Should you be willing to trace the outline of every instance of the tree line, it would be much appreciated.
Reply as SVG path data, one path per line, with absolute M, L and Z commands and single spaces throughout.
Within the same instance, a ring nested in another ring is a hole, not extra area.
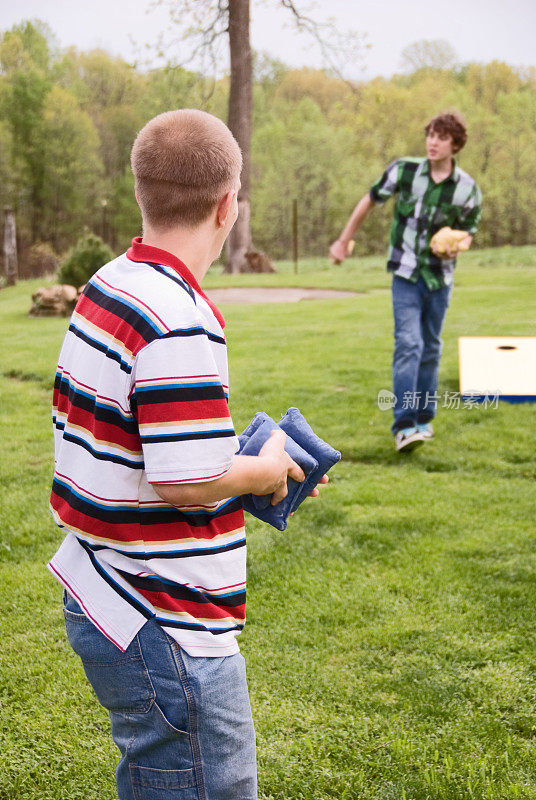
M 304 255 L 323 254 L 340 231 L 354 205 L 391 160 L 402 155 L 423 155 L 424 123 L 441 109 L 456 107 L 465 114 L 470 138 L 458 161 L 477 179 L 484 196 L 482 223 L 476 246 L 535 243 L 536 196 L 531 187 L 536 164 L 536 69 L 519 70 L 501 62 L 440 67 L 424 65 L 391 78 L 349 83 L 324 70 L 292 69 L 266 55 L 254 55 L 251 173 L 251 223 L 254 242 L 274 259 L 292 257 L 292 201 L 298 199 L 300 253 Z M 140 218 L 134 197 L 128 154 L 137 131 L 155 114 L 177 107 L 200 107 L 226 120 L 229 82 L 175 66 L 143 70 L 103 51 L 59 50 L 48 27 L 39 21 L 26 21 L 3 33 L 0 42 L 0 191 L 2 205 L 15 208 L 21 251 L 40 241 L 48 244 L 57 254 L 67 251 L 86 229 L 99 234 L 117 253 L 127 247 L 131 237 L 140 232 Z M 360 234 L 356 247 L 358 253 L 385 252 L 390 216 L 389 211 L 373 215 Z

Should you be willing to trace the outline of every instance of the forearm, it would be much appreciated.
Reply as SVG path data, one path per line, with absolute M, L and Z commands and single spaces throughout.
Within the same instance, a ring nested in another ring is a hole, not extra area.
M 250 493 L 261 495 L 271 493 L 271 483 L 274 473 L 274 460 L 267 457 L 235 455 L 230 469 L 221 477 L 210 481 L 187 484 L 153 484 L 154 489 L 161 498 L 172 505 L 185 505 L 208 504 L 230 497 Z
M 361 199 L 354 209 L 344 229 L 339 237 L 339 241 L 345 244 L 348 244 L 362 224 L 375 204 L 371 199 L 369 194 L 365 194 Z

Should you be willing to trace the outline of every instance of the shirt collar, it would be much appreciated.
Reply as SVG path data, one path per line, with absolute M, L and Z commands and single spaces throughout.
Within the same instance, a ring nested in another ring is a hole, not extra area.
M 442 182 L 449 181 L 457 182 L 459 178 L 459 169 L 456 162 L 456 158 L 452 157 L 452 162 L 453 166 L 450 175 Z M 422 170 L 422 174 L 430 175 L 430 163 L 428 159 L 424 159 Z
M 225 328 L 225 321 L 223 316 L 213 301 L 209 299 L 201 288 L 195 277 L 183 262 L 173 254 L 165 250 L 152 246 L 144 244 L 141 237 L 134 237 L 132 241 L 132 246 L 128 249 L 126 254 L 128 259 L 135 262 L 159 264 L 160 265 L 169 267 L 176 271 L 187 284 L 205 300 L 211 309 L 222 328 Z

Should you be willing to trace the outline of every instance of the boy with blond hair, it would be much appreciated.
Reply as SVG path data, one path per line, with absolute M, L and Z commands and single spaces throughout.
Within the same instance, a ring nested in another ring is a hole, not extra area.
M 237 456 L 238 444 L 228 406 L 228 375 L 223 316 L 201 289 L 200 282 L 218 255 L 237 217 L 237 196 L 242 159 L 237 143 L 223 122 L 199 110 L 180 110 L 158 115 L 140 131 L 132 149 L 132 164 L 144 230 L 125 253 L 101 268 L 89 281 L 75 309 L 60 354 L 54 391 L 55 468 L 51 499 L 52 515 L 67 535 L 48 567 L 64 587 L 64 611 L 68 636 L 102 705 L 109 710 L 113 737 L 121 753 L 116 775 L 119 800 L 253 800 L 256 796 L 255 741 L 243 661 L 235 638 L 244 626 L 246 546 L 241 494 L 271 495 L 274 506 L 287 494 L 287 476 L 303 481 L 303 470 L 284 452 L 284 433 L 276 432 L 257 456 Z

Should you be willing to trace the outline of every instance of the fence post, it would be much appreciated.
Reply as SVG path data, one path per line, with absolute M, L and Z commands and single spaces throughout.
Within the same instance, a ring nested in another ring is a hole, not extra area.
M 18 266 L 16 236 L 16 228 L 14 210 L 10 207 L 6 206 L 4 209 L 4 265 L 6 277 L 6 285 L 16 285 L 18 278 Z
M 107 240 L 107 208 L 108 202 L 106 198 L 102 198 L 101 203 L 102 215 L 101 226 L 102 230 L 101 235 L 102 240 L 106 242 Z
M 297 199 L 293 199 L 293 212 L 292 216 L 293 232 L 293 247 L 294 269 L 295 274 L 299 273 L 298 272 L 298 203 Z

